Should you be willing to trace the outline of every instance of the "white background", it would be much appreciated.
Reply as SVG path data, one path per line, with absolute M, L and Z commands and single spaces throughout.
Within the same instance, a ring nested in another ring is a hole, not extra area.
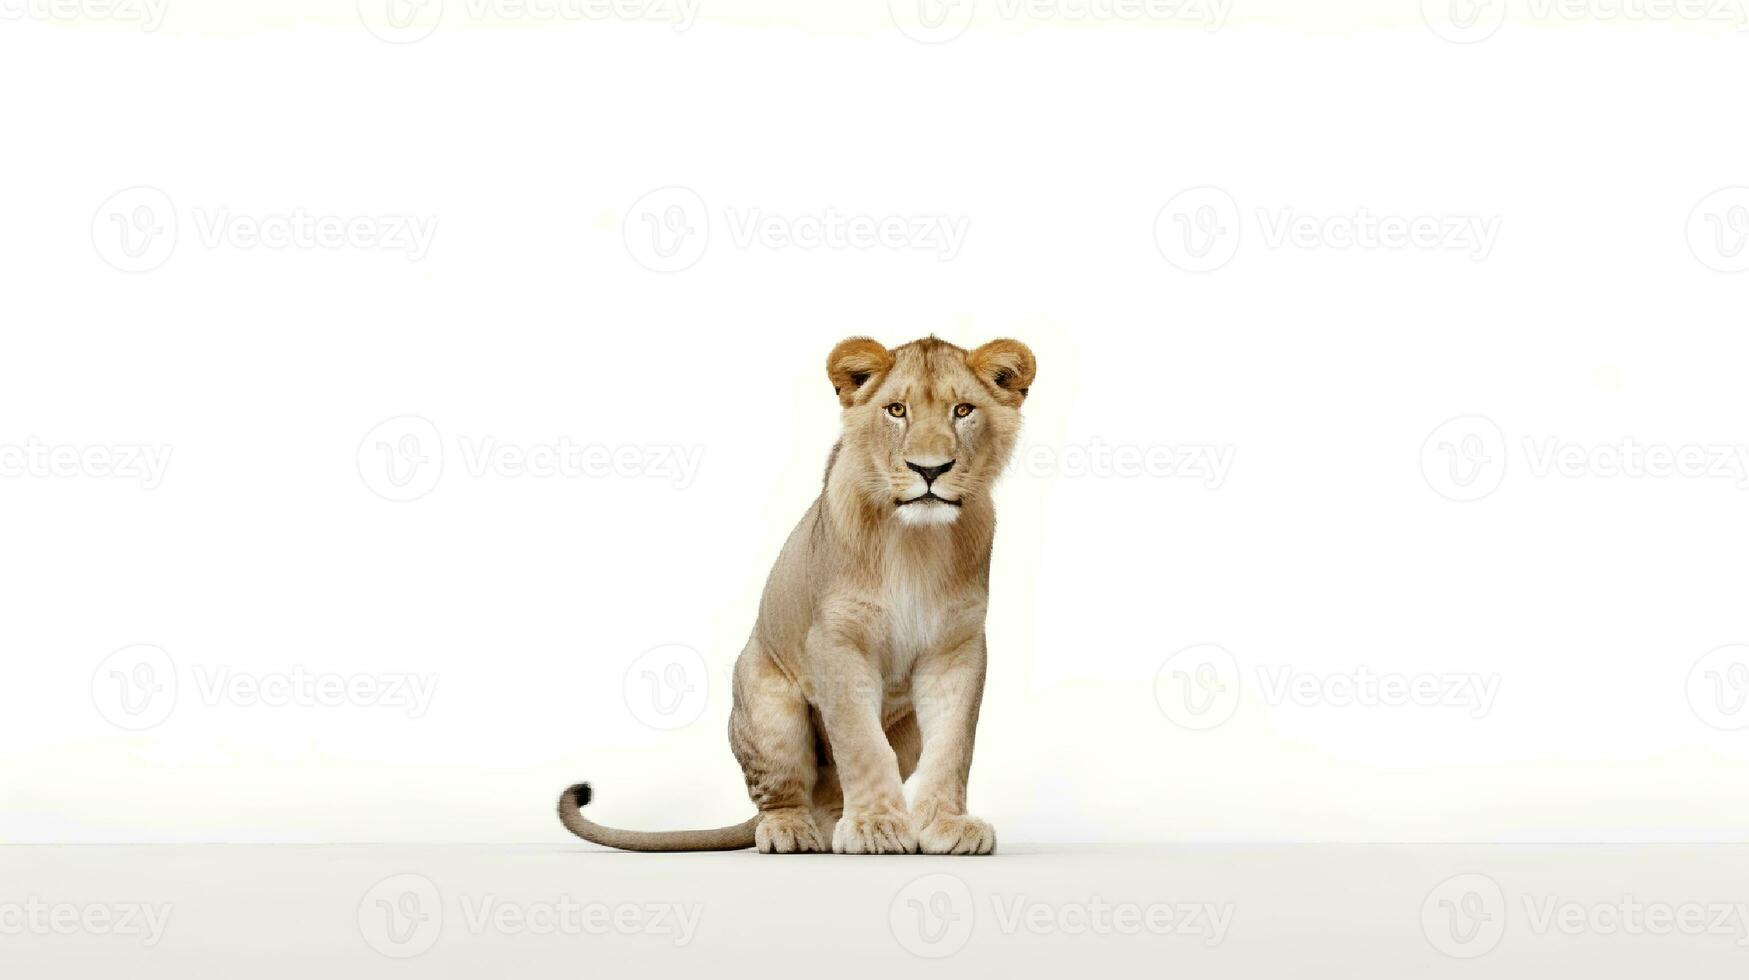
M 1000 490 L 987 693 L 971 799 L 1007 841 L 1252 840 L 1742 840 L 1749 796 L 1749 655 L 1745 643 L 1748 407 L 1742 238 L 1749 181 L 1749 38 L 1731 21 L 1559 15 L 1515 4 L 1496 32 L 1441 37 L 1416 3 L 1356 3 L 1323 13 L 1257 0 L 1208 30 L 1196 19 L 1008 16 L 991 0 L 962 34 L 928 45 L 896 29 L 885 3 L 829 11 L 782 3 L 706 5 L 693 24 L 476 15 L 456 0 L 431 36 L 394 44 L 368 31 L 352 4 L 240 5 L 173 0 L 158 29 L 10 3 L 0 33 L 8 153 L 0 186 L 0 659 L 0 838 L 9 841 L 560 841 L 551 801 L 572 780 L 595 782 L 598 820 L 649 829 L 738 822 L 750 809 L 725 741 L 726 677 L 779 544 L 813 496 L 838 421 L 822 359 L 841 337 L 1023 339 L 1039 356 L 1023 453 Z M 752 212 L 793 231 L 824 215 L 970 222 L 957 254 L 904 247 L 781 247 L 735 234 Z M 469 471 L 482 439 L 525 451 L 558 444 L 703 454 L 690 480 L 644 466 L 605 477 Z M 1340 246 L 1343 228 L 1272 243 L 1281 215 L 1340 220 L 1366 214 L 1498 224 L 1490 249 Z M 250 243 L 236 229 L 295 215 L 436 222 L 429 249 Z M 244 687 L 299 673 L 387 686 L 410 674 L 436 686 L 423 711 L 354 693 L 333 704 L 263 704 Z M 1351 704 L 1342 685 L 1364 674 L 1492 686 L 1488 704 Z M 1729 476 L 1614 474 L 1611 451 L 1629 441 L 1726 459 Z M 1081 465 L 1116 448 L 1227 453 L 1225 479 Z M 141 446 L 171 457 L 154 488 L 85 454 L 65 473 L 32 453 Z M 377 446 L 412 432 L 430 492 L 399 502 Z M 692 265 L 668 272 L 641 240 L 678 199 Z M 1205 272 L 1174 243 L 1181 215 L 1232 257 Z M 123 253 L 116 220 L 157 220 L 156 253 Z M 1184 713 L 1184 676 L 1218 678 L 1214 713 Z M 666 714 L 648 698 L 646 670 L 685 681 Z M 1282 670 L 1326 694 L 1271 697 Z M 1579 462 L 1537 472 L 1551 439 Z

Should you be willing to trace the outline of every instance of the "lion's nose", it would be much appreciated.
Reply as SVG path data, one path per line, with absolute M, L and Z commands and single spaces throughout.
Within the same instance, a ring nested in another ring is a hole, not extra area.
M 931 484 L 938 478 L 953 468 L 953 459 L 941 464 L 932 466 L 924 466 L 907 460 L 906 464 L 908 468 L 922 476 L 927 484 Z

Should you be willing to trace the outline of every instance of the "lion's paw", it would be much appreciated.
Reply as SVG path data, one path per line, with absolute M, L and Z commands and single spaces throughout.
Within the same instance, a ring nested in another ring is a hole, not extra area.
M 922 853 L 944 855 L 981 855 L 994 853 L 996 843 L 996 836 L 993 826 L 984 820 L 972 816 L 942 814 L 925 824 L 917 834 Z
M 819 853 L 827 850 L 826 841 L 810 814 L 804 810 L 777 810 L 766 813 L 757 825 L 755 831 L 755 842 L 760 853 Z
M 836 824 L 833 835 L 832 851 L 844 854 L 909 854 L 918 852 L 918 839 L 912 828 L 909 815 L 902 810 L 876 810 L 859 813 L 847 810 Z

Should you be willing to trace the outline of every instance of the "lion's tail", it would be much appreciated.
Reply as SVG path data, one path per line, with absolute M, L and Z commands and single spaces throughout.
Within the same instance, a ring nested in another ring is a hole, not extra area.
M 760 819 L 757 815 L 737 825 L 706 830 L 653 832 L 629 831 L 598 825 L 582 815 L 581 808 L 591 802 L 592 792 L 589 783 L 580 783 L 565 789 L 558 802 L 558 814 L 565 827 L 582 839 L 605 846 L 632 851 L 665 852 L 737 850 L 755 846 L 755 830 Z

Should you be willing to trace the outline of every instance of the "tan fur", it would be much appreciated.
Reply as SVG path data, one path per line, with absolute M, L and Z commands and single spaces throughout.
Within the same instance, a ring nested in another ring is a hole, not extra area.
M 565 825 L 585 840 L 635 850 L 701 850 L 756 846 L 763 852 L 985 854 L 995 850 L 994 829 L 966 812 L 966 789 L 985 674 L 984 628 L 994 516 L 990 490 L 1018 439 L 1021 405 L 1037 372 L 1032 353 L 1016 340 L 998 340 L 970 352 L 931 337 L 890 351 L 866 337 L 845 340 L 828 357 L 827 372 L 842 407 L 843 435 L 832 453 L 821 494 L 792 532 L 769 576 L 751 637 L 735 666 L 729 736 L 759 815 L 737 827 L 653 834 L 604 828 L 581 816 L 587 786 L 568 789 L 558 805 Z M 906 463 L 929 469 L 952 463 L 930 483 Z M 914 802 L 907 808 L 901 785 L 915 776 Z M 957 505 L 921 499 L 926 490 Z M 961 403 L 973 406 L 963 419 L 955 414 Z M 888 412 L 895 403 L 904 407 L 902 419 Z

